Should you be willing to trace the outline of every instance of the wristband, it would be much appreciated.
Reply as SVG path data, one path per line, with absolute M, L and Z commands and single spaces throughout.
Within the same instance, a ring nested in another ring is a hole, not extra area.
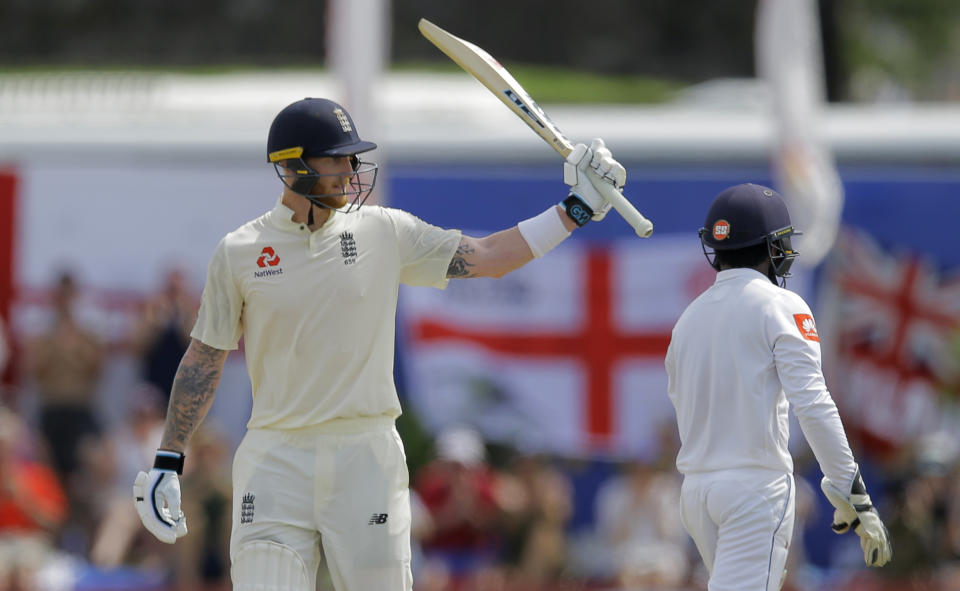
M 539 258 L 555 247 L 570 235 L 570 231 L 565 226 L 556 207 L 552 205 L 549 209 L 534 217 L 521 221 L 517 226 L 522 236 L 527 243 L 535 258 Z
M 574 194 L 571 194 L 561 203 L 565 210 L 567 215 L 574 221 L 578 227 L 584 226 L 592 217 L 594 213 L 590 207 L 578 196 Z
M 178 475 L 182 475 L 183 471 L 185 455 L 181 453 L 167 450 L 158 450 L 155 458 L 154 469 L 170 471 L 175 471 Z

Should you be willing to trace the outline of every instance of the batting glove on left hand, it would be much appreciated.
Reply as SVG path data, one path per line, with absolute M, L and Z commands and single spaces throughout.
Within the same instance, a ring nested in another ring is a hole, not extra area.
M 183 454 L 162 450 L 158 450 L 154 468 L 147 472 L 139 472 L 133 486 L 134 501 L 139 516 L 144 526 L 162 542 L 173 544 L 178 538 L 187 534 L 186 518 L 181 509 L 181 492 L 178 474 L 182 472 Z
M 593 140 L 589 148 L 584 144 L 577 144 L 572 152 L 568 155 L 564 164 L 564 182 L 571 187 L 570 194 L 581 200 L 590 210 L 591 218 L 596 221 L 602 220 L 612 206 L 602 195 L 603 185 L 610 185 L 620 191 L 626 182 L 626 170 L 612 157 L 612 153 L 605 146 L 603 140 L 598 138 Z
M 610 150 L 606 148 L 603 140 L 598 138 L 594 140 L 590 147 L 593 152 L 593 158 L 590 165 L 591 170 L 606 184 L 612 184 L 618 191 L 622 191 L 626 183 L 626 173 L 625 169 L 619 162 L 614 159 Z
M 866 492 L 865 485 L 858 471 L 855 477 L 850 495 L 845 494 L 825 476 L 821 482 L 821 488 L 829 501 L 836 508 L 831 527 L 835 533 L 842 534 L 852 528 L 859 537 L 864 556 L 865 563 L 869 566 L 884 566 L 893 556 L 888 532 L 870 498 Z

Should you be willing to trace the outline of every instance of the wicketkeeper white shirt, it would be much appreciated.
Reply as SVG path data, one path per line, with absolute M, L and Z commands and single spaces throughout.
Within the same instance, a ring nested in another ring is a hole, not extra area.
M 401 210 L 368 205 L 348 214 L 336 212 L 315 232 L 292 220 L 293 211 L 279 202 L 272 210 L 223 237 L 210 260 L 198 318 L 191 336 L 211 347 L 234 350 L 243 335 L 247 368 L 252 385 L 253 406 L 248 428 L 292 429 L 317 425 L 333 419 L 372 416 L 399 416 L 401 411 L 393 380 L 395 317 L 399 283 L 446 288 L 448 267 L 462 236 L 460 231 L 437 228 Z
M 823 379 L 819 338 L 811 311 L 801 296 L 773 284 L 766 276 L 753 269 L 738 268 L 719 272 L 715 283 L 688 306 L 674 327 L 665 362 L 669 380 L 668 394 L 676 410 L 681 443 L 676 465 L 682 474 L 757 468 L 793 473 L 793 461 L 788 449 L 789 427 L 788 411 L 791 407 L 825 475 L 840 486 L 849 488 L 857 469 L 836 407 Z

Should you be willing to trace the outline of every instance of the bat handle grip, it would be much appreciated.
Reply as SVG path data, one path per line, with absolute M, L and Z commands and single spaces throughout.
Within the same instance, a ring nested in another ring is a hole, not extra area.
M 653 231 L 653 224 L 647 219 L 623 196 L 621 192 L 612 185 L 606 183 L 602 183 L 598 188 L 603 198 L 609 202 L 629 225 L 632 226 L 638 236 L 644 238 L 650 237 Z

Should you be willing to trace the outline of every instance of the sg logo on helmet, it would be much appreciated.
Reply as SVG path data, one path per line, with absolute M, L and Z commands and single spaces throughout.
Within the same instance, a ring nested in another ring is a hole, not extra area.
M 722 219 L 715 222 L 713 226 L 712 233 L 714 239 L 719 241 L 725 239 L 729 236 L 730 230 L 730 223 Z

